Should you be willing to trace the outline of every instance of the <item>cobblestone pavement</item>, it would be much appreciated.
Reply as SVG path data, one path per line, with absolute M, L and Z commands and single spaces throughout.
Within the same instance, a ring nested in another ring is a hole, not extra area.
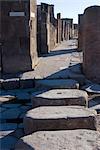
M 82 73 L 81 67 L 82 59 L 82 52 L 78 53 L 76 50 L 77 46 L 76 47 L 76 43 L 75 39 L 70 41 L 65 41 L 62 43 L 48 54 L 41 57 L 38 66 L 34 69 L 36 70 L 28 72 L 21 74 L 20 73 L 20 78 L 23 79 L 33 78 L 38 79 L 43 79 L 43 78 L 48 80 L 53 79 L 74 79 L 78 81 L 80 85 L 80 89 L 85 83 L 86 85 L 87 80 Z M 1 150 L 13 150 L 18 139 L 24 136 L 23 123 L 23 118 L 27 111 L 31 109 L 32 109 L 31 98 L 32 93 L 36 92 L 36 91 L 40 90 L 40 87 L 36 87 L 34 88 L 21 89 L 7 90 L 0 90 L 0 134 L 1 146 Z M 96 98 L 98 97 L 99 101 L 92 98 L 93 94 L 90 94 L 89 108 L 90 107 L 91 109 L 91 107 L 99 105 L 100 103 L 99 95 L 97 93 Z M 99 108 L 98 111 L 98 127 L 100 130 L 100 117 L 99 112 L 100 114 Z

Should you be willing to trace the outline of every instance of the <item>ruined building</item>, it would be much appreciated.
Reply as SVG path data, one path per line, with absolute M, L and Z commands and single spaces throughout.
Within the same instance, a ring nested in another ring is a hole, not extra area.
M 1 46 L 0 44 L 1 56 L 1 69 L 3 73 L 16 73 L 18 72 L 25 71 L 33 69 L 37 62 L 37 53 L 36 48 L 37 50 L 36 33 L 36 21 L 37 15 L 36 10 L 37 12 L 36 5 L 36 1 L 34 0 L 0 0 L 0 12 L 1 16 L 0 25 L 0 40 Z
M 39 54 L 45 54 L 49 52 L 49 51 L 55 47 L 56 43 L 57 27 L 56 29 L 57 24 L 56 20 L 54 16 L 54 5 L 50 5 L 43 3 L 40 4 L 42 5 L 38 5 L 37 8 L 37 17 L 38 15 L 37 20 L 38 18 L 37 25 L 37 32 L 38 50 Z

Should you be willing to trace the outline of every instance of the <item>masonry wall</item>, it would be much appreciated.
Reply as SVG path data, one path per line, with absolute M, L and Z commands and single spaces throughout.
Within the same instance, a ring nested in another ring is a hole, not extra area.
M 3 1 L 4 0 L 0 1 L 1 5 L 1 27 L 2 31 L 1 33 L 2 51 L 2 69 L 3 73 L 15 73 L 23 71 L 31 70 L 35 66 L 37 57 L 36 46 L 36 9 L 36 1 L 34 0 L 28 0 L 26 1 L 22 0 L 22 1 L 18 0 L 16 1 L 12 0 L 8 1 L 8 0 Z
M 84 30 L 82 36 L 83 34 L 83 46 L 84 44 L 83 51 L 84 55 L 83 60 L 83 69 L 84 73 L 88 79 L 89 79 L 95 82 L 100 83 L 100 18 L 99 20 L 100 16 L 100 6 L 92 6 L 88 8 L 87 8 L 84 13 Z

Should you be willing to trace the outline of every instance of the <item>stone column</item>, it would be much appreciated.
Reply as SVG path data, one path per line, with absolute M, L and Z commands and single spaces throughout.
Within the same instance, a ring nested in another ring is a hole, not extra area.
M 82 51 L 82 43 L 83 39 L 82 41 L 83 34 L 82 36 L 83 28 L 83 18 L 84 20 L 83 14 L 79 14 L 78 17 L 78 51 Z
M 60 43 L 61 41 L 61 25 L 62 27 L 61 22 L 61 14 L 59 12 L 57 15 L 57 43 Z
M 95 82 L 100 84 L 100 6 L 92 6 L 88 8 L 84 11 L 84 26 L 83 43 L 84 47 L 83 48 L 84 55 L 83 60 L 83 70 L 87 78 Z

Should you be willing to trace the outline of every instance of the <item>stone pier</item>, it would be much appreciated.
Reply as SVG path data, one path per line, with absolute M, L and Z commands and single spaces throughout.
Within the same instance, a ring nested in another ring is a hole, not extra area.
M 99 20 L 100 16 L 100 6 L 92 6 L 88 8 L 84 11 L 84 32 L 82 33 L 83 43 L 82 45 L 84 45 L 83 50 L 84 55 L 83 60 L 83 69 L 84 73 L 88 79 L 89 79 L 97 83 L 100 83 L 100 18 Z
M 82 32 L 83 28 L 82 30 L 83 24 L 83 14 L 79 14 L 78 17 L 78 51 L 82 51 L 82 39 L 83 37 Z
M 23 1 L 17 0 L 18 1 L 10 0 L 11 1 L 5 0 L 1 0 L 0 3 L 1 7 L 0 11 L 1 15 L 1 30 L 2 28 L 0 35 L 1 33 L 0 39 L 1 47 L 0 49 L 2 49 L 1 53 L 2 63 L 1 61 L 2 66 L 1 66 L 3 74 L 4 73 L 16 73 L 33 69 L 37 62 L 37 46 L 36 37 L 36 20 L 37 16 L 36 9 L 36 1 L 34 0 L 21 0 Z

